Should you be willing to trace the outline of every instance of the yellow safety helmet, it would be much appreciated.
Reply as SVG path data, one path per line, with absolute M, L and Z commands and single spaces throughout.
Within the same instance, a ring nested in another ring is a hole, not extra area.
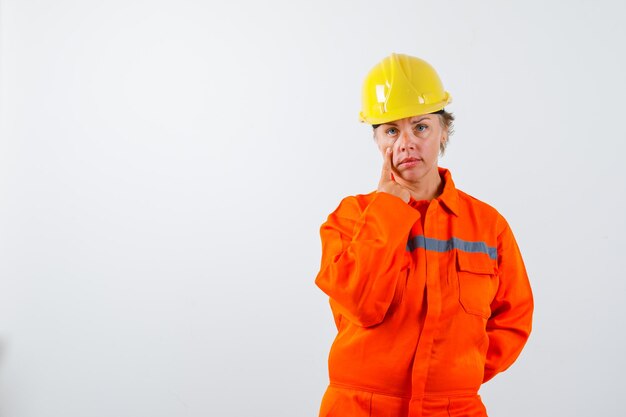
M 361 122 L 372 124 L 380 124 L 412 116 L 431 113 L 441 110 L 452 101 L 450 94 L 444 90 L 443 85 L 438 75 L 432 66 L 422 59 L 406 55 L 393 53 L 375 66 L 368 74 L 363 84 L 362 95 L 362 110 L 359 116 Z

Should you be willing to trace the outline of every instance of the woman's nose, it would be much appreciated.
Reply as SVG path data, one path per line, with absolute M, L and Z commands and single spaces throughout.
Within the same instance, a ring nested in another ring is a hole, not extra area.
M 402 132 L 398 140 L 399 146 L 400 151 L 404 151 L 407 149 L 415 149 L 415 144 L 410 136 L 410 133 L 404 132 Z

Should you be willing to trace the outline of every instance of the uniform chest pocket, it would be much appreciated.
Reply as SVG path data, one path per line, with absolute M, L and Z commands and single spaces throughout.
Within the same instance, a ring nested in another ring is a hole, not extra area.
M 459 301 L 466 313 L 481 316 L 487 319 L 490 317 L 491 313 L 490 305 L 495 295 L 498 285 L 498 279 L 495 264 L 487 255 L 479 253 L 469 253 L 457 251 L 456 258 L 456 266 L 459 288 Z

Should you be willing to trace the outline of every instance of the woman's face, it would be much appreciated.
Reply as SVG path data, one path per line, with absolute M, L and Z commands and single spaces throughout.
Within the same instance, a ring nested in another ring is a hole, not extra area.
M 386 148 L 391 147 L 393 152 L 393 167 L 402 179 L 408 182 L 415 182 L 424 179 L 427 175 L 437 171 L 440 143 L 447 141 L 447 130 L 442 125 L 439 114 L 427 114 L 402 119 L 382 124 L 375 129 L 375 138 L 379 149 L 384 157 Z

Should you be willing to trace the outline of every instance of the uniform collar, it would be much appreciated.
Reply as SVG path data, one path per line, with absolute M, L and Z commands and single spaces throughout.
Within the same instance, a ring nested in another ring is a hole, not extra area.
M 446 168 L 438 167 L 439 174 L 442 179 L 444 183 L 444 187 L 442 192 L 436 199 L 444 205 L 455 215 L 458 216 L 459 214 L 459 199 L 458 192 L 454 184 L 450 171 Z

